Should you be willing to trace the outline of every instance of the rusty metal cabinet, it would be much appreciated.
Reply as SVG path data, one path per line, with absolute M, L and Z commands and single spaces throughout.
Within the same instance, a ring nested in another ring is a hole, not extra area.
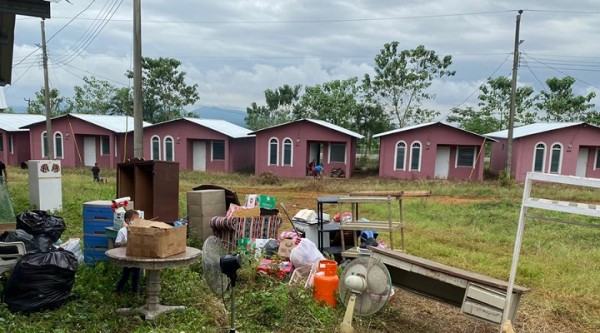
M 166 222 L 172 222 L 179 219 L 179 164 L 176 162 L 136 160 L 117 164 L 117 197 L 121 197 L 130 196 L 135 203 L 135 209 L 144 211 L 145 218 Z

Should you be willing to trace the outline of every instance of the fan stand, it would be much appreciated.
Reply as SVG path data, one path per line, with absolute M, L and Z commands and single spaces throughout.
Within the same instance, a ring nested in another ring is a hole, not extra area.
M 239 255 L 226 255 L 220 258 L 220 264 L 221 272 L 227 276 L 230 280 L 231 292 L 231 307 L 230 328 L 229 333 L 236 333 L 235 324 L 235 287 L 238 276 L 237 271 L 241 266 L 241 260 Z
M 235 286 L 237 278 L 237 274 L 235 272 L 234 275 L 229 277 L 230 278 L 231 288 L 231 307 L 230 313 L 231 311 L 230 318 L 230 328 L 229 333 L 236 333 L 235 324 Z
M 355 330 L 352 325 L 353 314 L 357 295 L 356 293 L 352 292 L 350 297 L 344 317 L 342 321 L 339 326 L 340 333 L 353 333 L 356 331 Z

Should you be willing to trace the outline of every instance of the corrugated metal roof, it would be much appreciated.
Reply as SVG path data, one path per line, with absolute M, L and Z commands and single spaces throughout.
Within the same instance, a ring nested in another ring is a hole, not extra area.
M 359 139 L 363 139 L 361 138 L 365 137 L 358 133 L 349 130 L 334 124 L 322 120 L 303 118 L 305 119 L 301 119 L 269 127 L 265 128 L 253 132 L 251 133 L 255 133 L 266 130 L 302 121 L 306 121 L 314 123 L 324 127 L 326 127 Z
M 71 113 L 70 115 L 77 118 L 114 132 L 117 133 L 121 133 L 130 132 L 134 130 L 134 118 L 128 116 L 106 115 L 82 114 L 77 114 Z M 152 124 L 148 122 L 143 122 L 143 127 L 151 126 Z
M 9 108 L 8 107 L 5 96 L 4 92 L 4 88 L 1 86 L 0 87 L 0 110 L 5 109 Z
M 252 137 L 255 135 L 250 135 L 251 130 L 237 125 L 232 123 L 225 120 L 217 119 L 208 119 L 198 118 L 184 117 L 183 119 L 197 124 L 213 130 L 233 138 L 239 138 Z
M 541 133 L 559 129 L 566 128 L 578 125 L 584 124 L 584 122 L 566 122 L 562 123 L 538 123 L 532 124 L 516 127 L 513 130 L 513 139 Z M 502 130 L 486 134 L 484 135 L 491 137 L 504 139 L 508 138 L 508 130 Z
M 0 113 L 0 129 L 9 132 L 28 131 L 28 129 L 22 129 L 21 127 L 30 125 L 31 124 L 45 121 L 45 116 L 41 115 L 27 114 L 3 113 Z
M 428 122 L 430 123 L 425 123 L 417 125 L 409 126 L 397 129 L 392 130 L 374 135 L 373 134 L 373 138 L 376 138 L 389 135 L 412 130 L 415 129 L 429 126 L 440 122 Z

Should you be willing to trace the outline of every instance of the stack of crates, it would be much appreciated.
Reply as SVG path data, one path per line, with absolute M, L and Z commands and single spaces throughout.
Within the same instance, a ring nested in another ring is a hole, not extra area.
M 113 227 L 114 215 L 111 201 L 100 201 L 94 201 L 83 203 L 83 230 L 84 260 L 86 264 L 93 265 L 98 261 L 107 261 L 105 253 L 108 249 L 108 238 L 106 234 L 106 227 Z
M 187 192 L 187 200 L 188 228 L 189 234 L 205 240 L 213 233 L 210 224 L 211 218 L 215 216 L 225 216 L 226 212 L 226 205 L 225 190 L 200 190 L 198 191 L 191 191 Z

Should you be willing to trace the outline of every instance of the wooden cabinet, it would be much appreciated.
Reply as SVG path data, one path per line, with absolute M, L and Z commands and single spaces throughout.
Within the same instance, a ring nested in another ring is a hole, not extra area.
M 117 164 L 117 197 L 124 197 L 129 196 L 135 203 L 135 209 L 142 210 L 146 219 L 152 219 L 170 223 L 179 219 L 179 164 L 176 162 L 136 160 Z
M 402 213 L 401 198 L 368 196 L 347 196 L 338 198 L 340 217 L 347 205 L 351 205 L 352 221 L 341 221 L 340 228 L 342 232 L 346 230 L 353 231 L 358 231 L 357 239 L 354 241 L 357 246 L 347 249 L 344 240 L 342 236 L 342 257 L 355 257 L 359 256 L 358 246 L 360 243 L 360 231 L 367 230 L 377 231 L 379 233 L 389 233 L 389 249 L 394 250 L 395 235 L 400 231 L 401 241 L 401 249 L 404 250 L 404 225 L 402 219 Z M 369 222 L 361 222 L 361 216 L 359 210 L 359 204 L 377 204 L 384 205 L 387 211 L 385 220 L 379 221 L 369 220 Z M 393 221 L 393 212 L 397 203 L 397 207 L 400 221 Z

